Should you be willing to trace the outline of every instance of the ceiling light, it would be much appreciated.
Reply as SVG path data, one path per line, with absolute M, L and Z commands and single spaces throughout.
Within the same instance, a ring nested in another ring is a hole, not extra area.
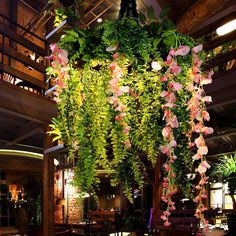
M 97 21 L 99 23 L 100 23 L 104 20 L 102 18 L 98 18 Z
M 216 31 L 217 35 L 221 36 L 229 33 L 236 29 L 236 19 L 233 20 L 227 23 L 216 29 Z

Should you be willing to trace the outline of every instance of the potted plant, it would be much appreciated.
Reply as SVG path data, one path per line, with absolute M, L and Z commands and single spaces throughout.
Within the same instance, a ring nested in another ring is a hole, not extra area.
M 228 219 L 229 235 L 233 235 L 233 231 L 234 233 L 236 229 L 236 201 L 235 197 L 236 189 L 236 153 L 232 154 L 234 155 L 224 155 L 220 160 L 218 163 L 216 163 L 211 174 L 212 177 L 216 177 L 219 179 L 227 181 L 229 194 L 232 200 L 233 205 L 233 209 L 232 213 L 228 215 Z

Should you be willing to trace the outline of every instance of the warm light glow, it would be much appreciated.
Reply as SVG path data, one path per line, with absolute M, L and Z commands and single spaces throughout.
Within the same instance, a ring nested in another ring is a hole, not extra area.
M 221 36 L 229 33 L 236 29 L 236 19 L 235 19 L 231 21 L 216 29 L 216 31 L 217 35 Z
M 42 161 L 43 157 L 43 154 L 31 152 L 18 150 L 6 149 L 0 149 L 0 155 L 9 155 L 20 156 L 29 157 L 37 159 L 41 159 Z
M 57 166 L 59 165 L 59 161 L 58 160 L 54 158 L 54 165 Z
M 97 21 L 99 23 L 100 23 L 104 20 L 102 18 L 98 18 Z

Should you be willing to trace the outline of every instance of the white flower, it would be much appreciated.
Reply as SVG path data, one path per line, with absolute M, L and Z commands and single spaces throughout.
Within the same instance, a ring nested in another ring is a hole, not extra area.
M 156 61 L 153 61 L 151 64 L 152 68 L 154 71 L 158 71 L 162 69 L 162 67 L 160 63 Z

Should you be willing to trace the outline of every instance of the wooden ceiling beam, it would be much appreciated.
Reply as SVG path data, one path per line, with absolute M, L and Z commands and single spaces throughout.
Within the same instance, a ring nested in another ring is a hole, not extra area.
M 42 131 L 44 127 L 43 125 L 38 125 L 40 124 L 30 121 L 24 125 L 18 128 L 15 133 L 15 138 L 6 144 L 9 145 L 13 145 L 34 135 Z
M 220 74 L 215 74 L 217 75 L 213 76 L 213 83 L 205 86 L 206 87 L 204 87 L 207 94 L 213 94 L 218 92 L 220 96 L 221 96 L 223 92 L 227 92 L 226 93 L 228 92 L 224 90 L 228 88 L 229 87 L 234 87 L 235 89 L 236 83 L 236 68 L 234 68 L 232 69 L 227 71 Z
M 211 50 L 227 42 L 229 42 L 235 39 L 236 37 L 236 30 L 233 31 L 223 36 L 218 37 L 212 40 L 208 41 L 204 44 L 204 50 L 207 51 Z
M 204 21 L 200 24 L 195 27 L 191 30 L 190 35 L 195 38 L 200 37 L 203 35 L 208 33 L 214 30 L 218 27 L 230 21 L 231 20 L 235 19 L 236 9 L 236 3 L 231 4 L 233 5 L 228 4 L 230 5 L 224 9 L 208 19 L 207 21 Z
M 187 34 L 196 26 L 200 24 L 221 10 L 228 0 L 199 0 L 191 6 L 186 12 L 185 14 L 181 16 L 177 22 L 176 27 L 178 32 L 185 34 Z
M 218 65 L 223 65 L 223 63 L 230 61 L 234 59 L 236 59 L 236 48 L 232 50 L 227 52 L 227 53 L 222 54 L 222 53 L 218 55 L 214 58 L 213 59 L 209 59 L 203 67 L 204 67 L 204 70 L 208 70 Z
M 11 141 L 6 144 L 9 145 L 13 145 L 23 140 L 36 134 L 43 130 L 43 128 L 44 127 L 40 126 L 34 129 L 29 132 L 27 132 L 23 135 L 17 137 Z
M 34 94 L 30 92 L 9 83 L 4 81 L 0 80 L 0 111 L 9 114 L 29 120 L 34 122 L 43 124 L 47 124 L 51 122 L 51 118 L 57 116 L 57 108 L 56 103 L 42 96 Z

